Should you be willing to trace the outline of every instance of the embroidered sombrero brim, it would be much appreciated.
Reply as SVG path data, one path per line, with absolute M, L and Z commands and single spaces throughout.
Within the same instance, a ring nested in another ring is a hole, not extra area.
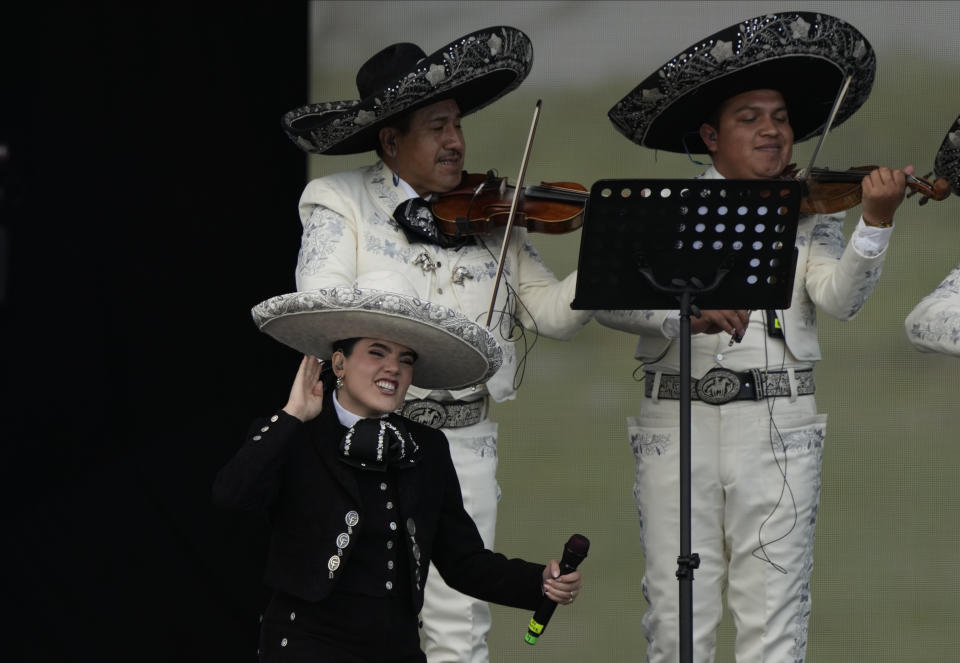
M 375 338 L 401 344 L 415 351 L 418 356 L 414 366 L 413 385 L 428 389 L 459 389 L 484 382 L 498 370 L 502 362 L 502 351 L 494 338 L 488 331 L 451 309 L 414 297 L 377 290 L 348 287 L 339 287 L 285 294 L 265 300 L 252 309 L 253 319 L 262 332 L 303 353 L 329 359 L 335 341 L 351 338 Z
M 392 80 L 359 100 L 325 102 L 294 109 L 283 116 L 282 125 L 289 137 L 306 152 L 324 154 L 351 154 L 376 149 L 378 130 L 389 120 L 403 113 L 446 98 L 456 99 L 463 117 L 482 108 L 519 86 L 530 71 L 533 58 L 532 43 L 522 31 L 506 26 L 496 26 L 468 34 L 420 60 L 412 69 L 397 73 Z
M 960 196 L 960 117 L 958 117 L 946 134 L 937 153 L 934 163 L 934 171 L 937 177 L 946 179 L 950 184 L 951 190 L 955 195 Z
M 837 126 L 850 117 L 868 98 L 874 80 L 876 56 L 868 41 L 857 29 L 842 20 L 828 15 L 806 12 L 787 12 L 756 17 L 720 31 L 680 53 L 643 81 L 608 111 L 608 116 L 618 130 L 638 145 L 674 152 L 706 153 L 707 149 L 698 134 L 699 128 L 724 100 L 752 89 L 777 89 L 784 95 L 794 134 L 794 142 L 801 142 L 821 133 L 838 92 L 847 75 L 853 75 L 853 79 L 832 126 Z

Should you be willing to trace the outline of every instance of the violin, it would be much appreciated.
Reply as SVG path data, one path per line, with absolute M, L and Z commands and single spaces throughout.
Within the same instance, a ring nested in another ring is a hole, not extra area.
M 861 166 L 842 171 L 834 171 L 824 168 L 814 168 L 806 174 L 803 200 L 800 207 L 802 212 L 830 214 L 848 209 L 860 204 L 862 195 L 862 180 L 877 166 Z M 906 184 L 911 191 L 910 195 L 919 194 L 924 197 L 919 203 L 924 204 L 930 199 L 940 201 L 949 196 L 950 190 L 949 182 L 944 178 L 938 178 L 934 183 L 921 177 L 906 174 Z M 795 165 L 791 163 L 781 175 L 789 179 L 800 179 L 800 174 Z
M 507 179 L 497 177 L 491 170 L 485 174 L 465 173 L 460 185 L 452 191 L 438 195 L 431 205 L 438 229 L 448 236 L 490 235 L 495 227 L 506 226 L 516 187 L 507 183 Z M 570 182 L 544 182 L 537 186 L 527 186 L 522 189 L 513 223 L 526 227 L 529 231 L 556 234 L 566 233 L 580 228 L 583 222 L 583 211 L 590 192 L 582 185 Z

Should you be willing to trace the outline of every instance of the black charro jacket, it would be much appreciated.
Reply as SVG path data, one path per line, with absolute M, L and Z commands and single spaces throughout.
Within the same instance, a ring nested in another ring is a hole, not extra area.
M 272 531 L 264 580 L 268 586 L 309 601 L 320 601 L 329 595 L 348 564 L 357 539 L 363 536 L 365 519 L 355 472 L 360 472 L 339 460 L 339 443 L 347 429 L 339 423 L 331 397 L 326 395 L 322 413 L 306 424 L 281 411 L 267 419 L 255 421 L 242 447 L 218 474 L 213 489 L 214 502 L 222 507 L 245 510 L 267 509 L 271 516 Z M 404 418 L 405 425 L 422 450 L 416 465 L 395 473 L 402 530 L 415 534 L 399 538 L 406 542 L 413 610 L 419 612 L 423 603 L 423 588 L 431 560 L 449 586 L 482 600 L 532 610 L 540 605 L 543 566 L 486 550 L 474 522 L 464 510 L 459 484 L 444 433 Z M 339 548 L 338 537 L 346 532 L 352 543 Z

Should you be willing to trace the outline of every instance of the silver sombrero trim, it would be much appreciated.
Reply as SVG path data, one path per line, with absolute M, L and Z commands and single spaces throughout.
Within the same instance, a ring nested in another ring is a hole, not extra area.
M 465 83 L 498 71 L 513 71 L 516 75 L 515 81 L 490 99 L 469 110 L 474 112 L 492 103 L 517 87 L 526 77 L 532 67 L 533 55 L 532 44 L 524 32 L 502 26 L 487 32 L 482 30 L 464 37 L 446 47 L 439 63 L 435 54 L 425 59 L 422 66 L 374 99 L 371 107 L 361 108 L 361 101 L 338 101 L 313 104 L 292 110 L 285 114 L 282 122 L 284 127 L 291 127 L 301 117 L 339 111 L 340 116 L 299 136 L 287 131 L 291 138 L 302 149 L 311 152 L 321 152 L 341 143 L 367 126 L 407 110 L 427 98 L 436 97 Z
M 489 368 L 484 380 L 493 375 L 502 365 L 502 353 L 499 345 L 491 333 L 453 309 L 418 298 L 378 290 L 347 287 L 331 288 L 289 293 L 272 297 L 255 306 L 251 311 L 253 319 L 258 328 L 283 315 L 313 312 L 366 312 L 387 314 L 434 327 L 462 340 L 488 360 Z

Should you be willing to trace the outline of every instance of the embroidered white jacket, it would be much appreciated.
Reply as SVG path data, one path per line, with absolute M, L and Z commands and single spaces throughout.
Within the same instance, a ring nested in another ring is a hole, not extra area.
M 426 300 L 458 310 L 482 326 L 486 321 L 504 233 L 501 228 L 474 245 L 455 250 L 424 243 L 410 243 L 392 215 L 396 207 L 407 198 L 402 188 L 393 186 L 390 171 L 379 160 L 375 165 L 311 180 L 303 192 L 299 206 L 303 232 L 296 273 L 297 290 L 353 285 L 359 274 L 384 270 L 403 274 Z M 496 314 L 499 310 L 516 314 L 523 327 L 554 339 L 569 340 L 592 316 L 592 311 L 575 311 L 570 308 L 576 285 L 576 271 L 559 282 L 529 242 L 525 228 L 513 229 L 491 326 L 503 321 L 494 332 L 504 351 L 503 367 L 486 383 L 488 392 L 497 402 L 516 398 L 513 383 L 517 365 L 516 350 L 509 318 Z M 409 394 L 420 399 L 429 392 L 411 387 Z M 464 398 L 474 390 L 453 391 L 454 398 Z
M 954 355 L 960 355 L 960 265 L 957 265 L 937 287 L 934 291 L 925 297 L 918 303 L 905 320 L 905 327 L 908 338 L 918 350 L 929 352 L 938 352 Z

